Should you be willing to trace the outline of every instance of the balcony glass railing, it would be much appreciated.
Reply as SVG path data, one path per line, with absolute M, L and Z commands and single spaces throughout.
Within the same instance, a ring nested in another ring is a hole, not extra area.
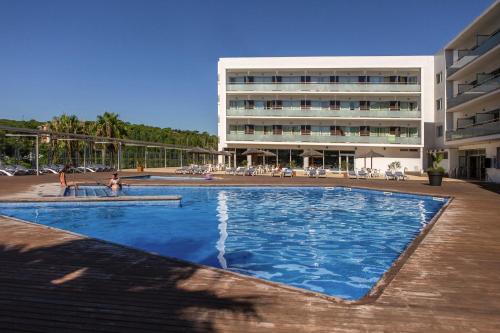
M 465 90 L 456 96 L 448 99 L 447 104 L 447 108 L 449 109 L 461 104 L 469 101 L 488 93 L 492 92 L 496 90 L 500 87 L 500 75 L 497 75 L 488 80 L 484 81 L 477 85 L 469 87 L 469 89 Z
M 262 92 L 275 91 L 298 92 L 420 92 L 420 83 L 253 83 L 233 84 L 227 84 L 227 91 L 234 92 L 244 92 L 253 91 Z
M 446 132 L 446 139 L 449 141 L 478 137 L 491 135 L 500 134 L 500 121 L 494 121 L 478 125 L 469 126 L 469 127 Z
M 355 143 L 378 144 L 402 144 L 417 145 L 421 144 L 421 137 L 407 137 L 385 136 L 345 136 L 313 135 L 292 135 L 288 134 L 278 135 L 244 134 L 227 134 L 226 141 L 246 141 L 269 142 L 302 142 L 325 143 Z
M 500 44 L 500 31 L 496 32 L 481 42 L 481 44 L 474 48 L 469 50 L 458 50 L 458 57 L 457 61 L 450 66 L 447 70 L 447 76 L 451 76 L 466 65 L 495 47 Z
M 227 116 L 241 116 L 264 117 L 335 117 L 358 118 L 364 117 L 369 118 L 413 118 L 417 119 L 421 117 L 421 111 L 417 110 L 413 111 L 387 110 L 340 110 L 318 109 L 306 109 L 308 110 L 298 109 L 283 108 L 281 109 L 229 109 L 225 112 Z

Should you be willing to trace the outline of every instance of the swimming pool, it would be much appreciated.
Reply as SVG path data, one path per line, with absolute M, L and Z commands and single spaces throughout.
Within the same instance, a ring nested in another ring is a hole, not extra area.
M 10 216 L 173 257 L 225 269 L 260 278 L 351 300 L 362 299 L 445 203 L 446 199 L 415 195 L 346 188 L 292 187 L 199 187 L 139 186 L 128 188 L 128 195 L 182 195 L 182 204 L 151 205 L 135 202 L 117 207 L 102 203 L 86 203 L 84 207 L 71 203 L 30 203 L 0 204 L 0 214 Z

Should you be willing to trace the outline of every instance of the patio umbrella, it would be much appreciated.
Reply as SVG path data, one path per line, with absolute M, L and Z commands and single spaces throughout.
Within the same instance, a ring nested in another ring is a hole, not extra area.
M 319 152 L 315 150 L 309 149 L 305 150 L 304 151 L 302 154 L 299 155 L 302 157 L 323 157 L 323 153 Z
M 366 158 L 369 157 L 370 159 L 370 168 L 373 168 L 373 157 L 383 157 L 385 156 L 381 154 L 373 151 L 374 150 L 370 150 L 370 151 L 364 154 L 362 154 L 358 157 L 364 157 L 365 161 L 365 168 L 366 166 Z
M 312 149 L 305 149 L 303 153 L 299 155 L 302 157 L 306 157 L 311 158 L 311 162 L 310 164 L 314 166 L 314 158 L 318 158 L 323 157 L 323 153 L 320 152 Z
M 265 153 L 264 151 L 254 148 L 250 148 L 248 149 L 241 154 L 243 155 L 264 155 Z
M 266 152 L 265 151 L 254 148 L 248 148 L 247 150 L 242 153 L 242 155 L 261 156 L 265 156 Z
M 197 154 L 199 158 L 199 155 L 205 155 L 210 154 L 212 153 L 208 150 L 200 147 L 196 147 L 186 151 L 189 153 Z M 205 162 L 205 156 L 204 158 L 204 164 Z

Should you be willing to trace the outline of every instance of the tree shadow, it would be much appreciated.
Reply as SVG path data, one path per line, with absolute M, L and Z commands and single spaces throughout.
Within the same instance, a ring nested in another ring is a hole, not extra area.
M 500 184 L 496 183 L 488 182 L 470 182 L 485 190 L 498 194 L 500 194 Z
M 258 321 L 260 317 L 256 312 L 250 290 L 239 290 L 233 283 L 239 278 L 221 272 L 182 262 L 91 239 L 73 239 L 63 243 L 30 249 L 26 246 L 8 246 L 0 243 L 0 318 L 0 328 L 4 326 L 5 331 L 30 330 L 34 328 L 48 332 L 107 331 L 125 332 L 130 331 L 163 331 L 216 332 L 218 327 L 231 327 L 231 321 L 238 320 Z

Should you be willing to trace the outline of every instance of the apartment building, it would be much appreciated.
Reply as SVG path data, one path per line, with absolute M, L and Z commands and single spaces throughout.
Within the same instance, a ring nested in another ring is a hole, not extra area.
M 436 101 L 435 146 L 436 150 L 445 152 L 446 159 L 445 164 L 450 176 L 458 178 L 484 180 L 500 182 L 500 21 L 500 1 L 496 2 L 477 18 L 450 42 L 435 57 L 435 95 Z
M 423 172 L 429 165 L 429 153 L 438 152 L 444 155 L 443 165 L 451 177 L 500 180 L 500 160 L 499 84 L 500 52 L 498 30 L 500 26 L 500 2 L 498 0 L 436 55 L 418 56 L 223 58 L 218 62 L 218 122 L 219 148 L 233 153 L 232 164 L 277 164 L 295 167 L 320 166 L 339 172 L 367 167 L 385 170 L 390 162 L 399 161 L 402 169 L 413 172 Z M 276 156 L 245 156 L 241 154 L 250 147 L 270 152 Z M 321 154 L 314 157 L 300 157 L 305 149 L 313 149 Z

